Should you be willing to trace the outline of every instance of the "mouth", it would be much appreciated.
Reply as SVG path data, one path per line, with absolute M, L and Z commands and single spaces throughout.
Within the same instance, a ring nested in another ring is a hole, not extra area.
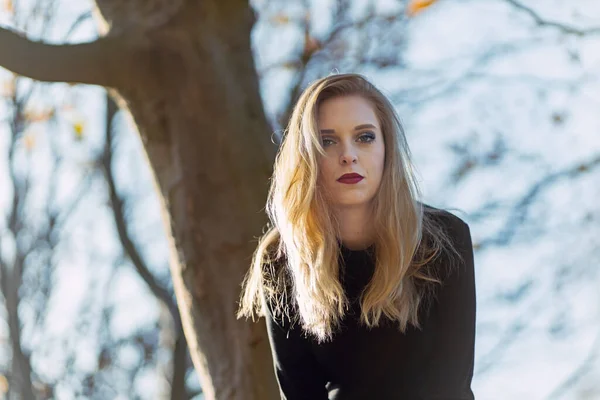
M 337 181 L 342 183 L 351 184 L 357 183 L 363 179 L 365 178 L 359 174 L 355 173 L 351 173 L 349 174 L 345 174 L 338 178 Z

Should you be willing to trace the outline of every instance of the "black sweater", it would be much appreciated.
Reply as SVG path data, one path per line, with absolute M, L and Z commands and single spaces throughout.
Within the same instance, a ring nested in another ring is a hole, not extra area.
M 351 250 L 342 246 L 340 255 L 343 259 L 341 279 L 347 294 L 352 302 L 352 310 L 343 321 L 342 328 L 335 333 L 332 341 L 319 344 L 303 332 L 299 322 L 290 325 L 289 320 L 273 319 L 272 307 L 268 305 L 266 319 L 275 372 L 282 399 L 293 400 L 359 400 L 434 400 L 464 400 L 475 399 L 471 387 L 474 361 L 476 300 L 473 252 L 469 225 L 446 210 L 444 219 L 455 245 L 465 261 L 449 275 L 441 275 L 444 285 L 438 287 L 435 299 L 425 313 L 420 309 L 422 331 L 409 324 L 404 334 L 399 331 L 397 324 L 385 319 L 378 327 L 370 329 L 359 322 L 360 306 L 358 300 L 361 291 L 368 283 L 373 273 L 374 261 L 371 248 L 364 250 Z

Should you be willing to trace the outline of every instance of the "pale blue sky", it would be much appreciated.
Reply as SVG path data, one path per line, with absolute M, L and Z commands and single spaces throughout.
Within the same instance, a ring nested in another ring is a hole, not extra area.
M 543 178 L 600 156 L 600 34 L 587 37 L 564 34 L 551 27 L 537 27 L 529 15 L 512 7 L 507 0 L 442 0 L 408 24 L 402 68 L 386 70 L 360 69 L 395 100 L 405 128 L 426 201 L 436 206 L 461 208 L 459 215 L 470 225 L 474 243 L 487 243 L 509 226 L 516 204 Z M 541 189 L 522 224 L 517 227 L 514 238 L 505 245 L 491 244 L 475 251 L 478 306 L 474 391 L 477 399 L 544 399 L 598 347 L 600 324 L 598 225 L 599 171 L 597 167 L 579 178 L 558 177 L 555 184 Z M 46 333 L 58 338 L 67 334 L 78 317 L 78 307 L 94 281 L 101 290 L 121 252 L 115 237 L 112 220 L 99 180 L 74 221 L 69 248 L 60 254 L 59 287 L 52 300 L 53 322 L 48 324 Z M 140 153 L 139 141 L 122 117 L 118 125 L 122 131 L 116 164 L 121 192 L 137 199 L 131 213 L 131 229 L 153 269 L 167 278 L 166 247 L 156 203 Z M 59 127 L 36 126 L 33 133 L 42 147 L 45 135 L 60 135 L 72 159 L 72 168 L 65 176 L 65 196 L 77 185 L 82 163 L 102 145 L 104 108 L 101 88 L 55 85 L 56 97 L 75 106 L 61 114 Z M 158 316 L 157 306 L 127 261 L 111 280 L 108 302 L 117 310 L 110 330 L 116 335 L 126 335 L 141 326 L 152 325 Z M 263 17 L 253 34 L 258 70 L 295 55 L 303 32 L 291 24 L 280 26 Z M 578 27 L 600 26 L 600 2 L 592 1 L 537 0 L 525 2 L 545 18 Z M 266 74 L 260 84 L 269 118 L 281 108 L 294 72 L 277 68 Z M 64 29 L 90 5 L 85 2 L 62 0 L 58 13 Z M 560 399 L 575 399 L 595 382 L 600 382 L 600 362 L 597 358 L 589 374 Z M 329 2 L 313 2 L 316 34 L 327 32 Z M 80 365 L 93 368 L 95 360 L 94 340 L 77 344 Z M 85 120 L 86 136 L 82 143 L 72 141 L 72 121 Z M 477 166 L 456 183 L 453 179 L 466 155 Z M 93 39 L 92 24 L 87 23 L 71 40 L 82 41 Z M 163 382 L 148 378 L 137 383 L 148 393 L 156 392 Z M 0 209 L 7 209 L 10 190 L 0 189 Z M 299 7 L 292 2 L 281 9 L 287 15 L 297 15 Z M 378 2 L 378 10 L 394 10 L 395 1 Z M 7 187 L 5 164 L 0 165 L 0 188 Z M 497 205 L 486 216 L 477 213 L 486 204 Z M 0 148 L 5 148 L 6 128 L 0 127 Z M 58 27 L 46 40 L 55 41 L 62 36 Z M 488 163 L 494 150 L 501 154 L 495 164 Z M 562 115 L 562 124 L 553 123 L 552 114 Z M 39 368 L 50 373 L 59 363 Z M 362 4 L 356 1 L 356 15 L 360 15 Z M 0 341 L 7 332 L 0 324 Z M 37 167 L 43 175 L 44 164 L 41 160 Z M 331 72 L 329 64 L 319 74 Z M 261 9 L 267 2 L 255 1 Z M 0 24 L 7 22 L 0 12 Z M 42 340 L 33 333 L 30 340 Z M 1 71 L 0 82 L 8 75 Z M 385 40 L 394 41 L 393 32 Z

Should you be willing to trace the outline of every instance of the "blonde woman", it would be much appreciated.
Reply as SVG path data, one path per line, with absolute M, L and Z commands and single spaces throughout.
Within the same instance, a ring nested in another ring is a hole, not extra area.
M 283 399 L 390 400 L 433 399 L 466 400 L 475 398 L 471 389 L 474 360 L 476 299 L 473 252 L 469 225 L 449 211 L 432 207 L 421 202 L 404 131 L 391 103 L 373 84 L 359 74 L 335 74 L 315 81 L 306 88 L 296 104 L 277 156 L 267 206 L 270 222 L 269 229 L 260 239 L 250 268 L 244 280 L 238 317 L 265 316 L 276 376 Z

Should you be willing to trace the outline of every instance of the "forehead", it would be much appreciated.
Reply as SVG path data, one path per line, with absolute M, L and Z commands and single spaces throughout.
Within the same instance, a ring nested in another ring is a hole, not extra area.
M 323 101 L 319 106 L 317 118 L 318 124 L 320 128 L 339 126 L 348 126 L 352 128 L 357 125 L 369 123 L 379 127 L 377 116 L 371 103 L 361 96 L 345 96 L 341 97 L 336 97 Z

